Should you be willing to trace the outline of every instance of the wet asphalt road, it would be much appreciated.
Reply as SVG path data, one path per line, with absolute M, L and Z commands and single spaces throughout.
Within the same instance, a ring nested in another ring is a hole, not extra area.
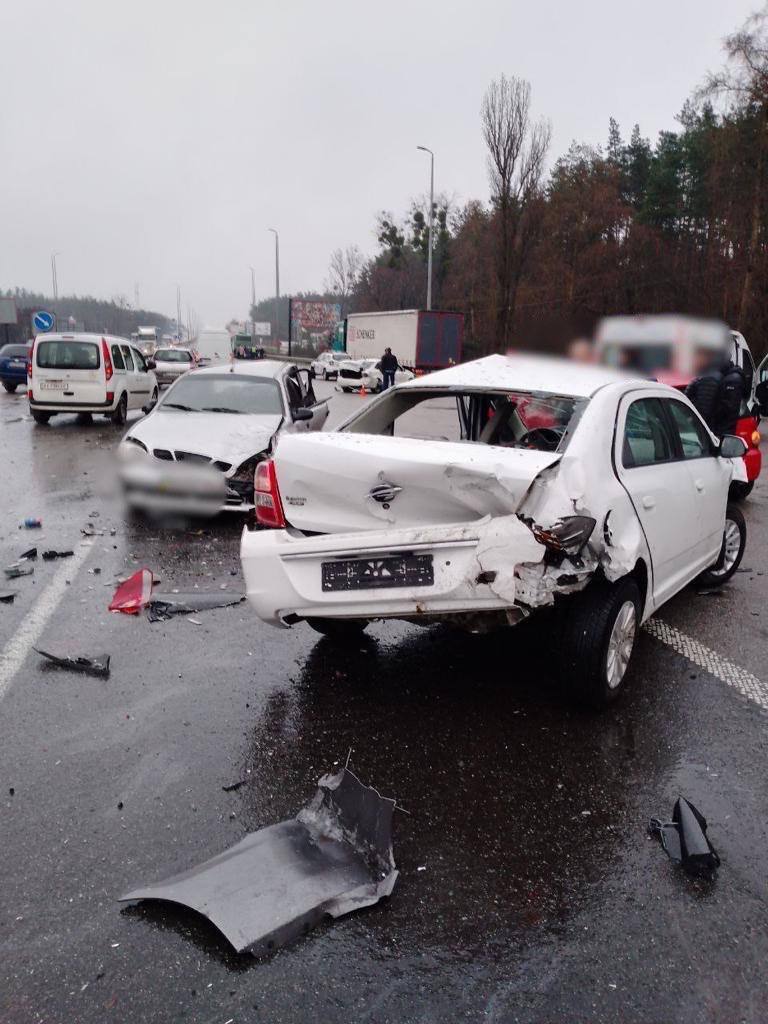
M 162 589 L 240 589 L 237 521 L 217 521 L 200 532 L 161 532 L 127 523 L 107 472 L 119 432 L 101 420 L 86 426 L 64 417 L 41 429 L 30 422 L 23 397 L 0 396 L 0 436 L 3 442 L 0 552 L 5 566 L 29 546 L 75 548 L 77 562 L 36 562 L 34 576 L 7 584 L 20 592 L 13 605 L 0 604 L 0 649 L 19 666 L 0 699 L 0 1023 L 120 1022 L 498 1021 L 503 1022 L 754 1022 L 766 1020 L 768 977 L 766 715 L 762 708 L 645 633 L 639 638 L 630 691 L 620 706 L 600 716 L 575 709 L 551 678 L 547 623 L 485 638 L 396 624 L 373 626 L 364 642 L 342 651 L 301 625 L 284 632 L 265 627 L 242 605 L 156 624 L 106 611 L 116 578 L 145 564 L 163 578 Z M 344 760 L 352 747 L 351 767 L 409 812 L 395 815 L 395 856 L 401 875 L 391 900 L 323 927 L 265 961 L 234 955 L 212 927 L 185 911 L 157 905 L 121 906 L 114 901 L 123 891 L 189 867 L 235 843 L 244 833 L 293 815 L 313 793 L 317 778 Z M 765 680 L 768 618 L 768 484 L 745 504 L 750 533 L 744 568 L 721 598 L 680 594 L 660 617 Z M 693 881 L 680 873 L 645 832 L 649 815 L 667 816 L 680 792 L 702 808 L 723 863 L 716 881 Z M 37 645 L 66 653 L 113 655 L 109 681 L 44 668 L 28 647 L 37 623 Z M 89 520 L 103 533 L 82 553 L 80 528 Z M 17 529 L 26 514 L 43 518 L 42 532 Z M 334 398 L 335 419 L 360 398 Z M 246 778 L 236 793 L 221 788 Z

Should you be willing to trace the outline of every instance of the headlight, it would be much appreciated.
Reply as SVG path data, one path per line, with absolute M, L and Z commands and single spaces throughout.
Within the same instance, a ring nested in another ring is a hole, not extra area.
M 118 447 L 118 457 L 124 460 L 129 460 L 142 459 L 148 456 L 149 453 L 147 447 L 142 442 L 135 438 L 131 437 L 126 437 Z

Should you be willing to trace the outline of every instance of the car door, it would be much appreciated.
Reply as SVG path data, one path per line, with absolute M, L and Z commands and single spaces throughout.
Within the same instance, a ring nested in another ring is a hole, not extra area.
M 150 373 L 146 360 L 142 353 L 137 348 L 132 348 L 132 352 L 136 369 L 133 398 L 135 398 L 135 407 L 142 408 L 149 404 L 151 395 L 155 381 L 154 374 Z
M 759 364 L 757 368 L 755 378 L 756 382 L 755 391 L 755 398 L 760 407 L 761 415 L 768 416 L 768 354 Z
M 652 563 L 652 581 L 654 604 L 658 606 L 679 590 L 696 575 L 698 564 L 697 547 L 700 543 L 699 530 L 692 527 L 696 514 L 692 482 L 678 456 L 678 450 L 670 420 L 658 396 L 638 396 L 637 392 L 631 392 L 623 398 L 619 411 L 616 437 L 615 462 L 619 478 L 630 497 L 646 538 Z
M 120 346 L 125 364 L 125 380 L 127 395 L 128 410 L 139 408 L 142 403 L 137 403 L 135 392 L 138 386 L 138 372 L 134 363 L 132 346 L 125 344 Z
M 719 457 L 716 447 L 708 430 L 696 411 L 680 399 L 666 398 L 660 400 L 669 415 L 683 469 L 689 479 L 694 501 L 694 517 L 690 523 L 691 531 L 696 533 L 698 566 L 702 570 L 710 566 L 717 557 L 721 547 L 728 494 L 732 473 L 728 461 Z
M 328 416 L 329 411 L 327 401 L 318 402 L 314 392 L 312 379 L 306 369 L 297 370 L 299 381 L 302 387 L 304 408 L 309 409 L 312 414 L 312 419 L 307 421 L 309 431 L 321 430 Z

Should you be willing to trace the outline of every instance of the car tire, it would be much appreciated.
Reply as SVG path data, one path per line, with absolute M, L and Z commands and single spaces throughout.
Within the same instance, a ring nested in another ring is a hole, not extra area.
M 750 495 L 754 487 L 755 480 L 747 482 L 738 481 L 731 483 L 729 490 L 729 498 L 733 501 L 743 501 Z
M 127 396 L 123 392 L 114 410 L 111 415 L 111 422 L 116 426 L 124 426 L 127 419 Z
M 356 619 L 342 619 L 316 618 L 312 617 L 305 620 L 310 627 L 317 632 L 337 642 L 350 642 L 360 638 L 368 625 L 368 620 Z
M 640 624 L 643 600 L 637 583 L 632 577 L 625 577 L 616 583 L 596 582 L 567 602 L 563 615 L 559 670 L 562 681 L 579 702 L 597 709 L 605 708 L 617 700 L 625 688 L 626 675 Z
M 719 586 L 730 580 L 737 570 L 741 562 L 746 544 L 746 523 L 742 512 L 736 505 L 728 504 L 726 514 L 723 541 L 717 562 L 698 577 L 695 583 L 707 586 Z
M 52 414 L 36 410 L 32 410 L 31 414 L 33 419 L 36 424 L 43 425 L 47 425 L 49 422 L 51 415 Z
M 3 388 L 9 393 L 14 394 L 19 384 L 3 381 Z

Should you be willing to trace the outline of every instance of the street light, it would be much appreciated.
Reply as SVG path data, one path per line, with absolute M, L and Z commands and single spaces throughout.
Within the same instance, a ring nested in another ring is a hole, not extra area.
M 58 287 L 57 274 L 56 257 L 61 254 L 59 251 L 54 251 L 51 255 L 52 284 L 54 301 L 58 300 Z
M 416 149 L 429 153 L 431 159 L 430 182 L 429 221 L 428 246 L 427 296 L 426 306 L 427 310 L 431 310 L 432 306 L 432 270 L 433 248 L 433 229 L 434 207 L 434 154 L 432 150 L 423 146 L 417 146 Z
M 252 346 L 255 345 L 255 325 L 254 321 L 256 301 L 255 280 L 255 270 L 253 266 L 250 267 L 251 279 L 251 314 L 250 318 L 251 322 L 251 336 Z
M 279 275 L 279 235 L 277 230 L 272 227 L 267 230 L 275 235 L 275 273 L 276 287 L 275 310 L 275 329 L 277 345 L 279 352 L 279 327 L 280 317 L 279 310 L 280 298 Z M 291 355 L 290 323 L 289 325 L 288 354 Z

